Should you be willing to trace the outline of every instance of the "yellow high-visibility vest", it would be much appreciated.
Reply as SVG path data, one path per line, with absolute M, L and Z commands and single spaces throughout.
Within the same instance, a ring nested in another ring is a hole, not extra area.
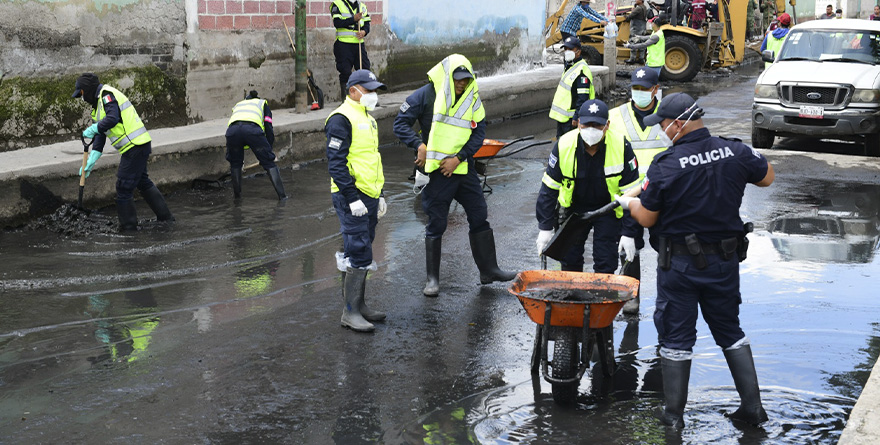
M 657 154 L 669 148 L 661 139 L 662 128 L 658 125 L 648 127 L 642 130 L 638 123 L 630 101 L 611 110 L 609 114 L 609 132 L 626 135 L 635 153 L 639 166 L 640 180 L 644 178 L 648 168 Z M 660 101 L 658 100 L 653 111 L 655 114 Z
M 123 154 L 136 145 L 143 145 L 152 140 L 137 112 L 127 97 L 121 92 L 115 88 L 104 85 L 101 90 L 98 100 L 98 106 L 91 113 L 92 120 L 96 123 L 102 120 L 106 115 L 104 108 L 105 92 L 112 93 L 119 107 L 121 116 L 121 121 L 116 125 L 106 132 L 107 139 L 114 148 L 121 154 Z
M 353 18 L 355 13 L 346 0 L 335 0 L 330 4 L 332 19 L 346 19 Z M 357 28 L 336 28 L 336 40 L 345 43 L 363 43 L 364 39 L 356 37 Z M 365 4 L 363 0 L 359 2 L 359 12 L 363 15 L 358 25 L 362 29 L 365 23 L 371 21 L 370 17 Z M 332 6 L 337 6 L 339 14 L 332 14 Z
M 375 119 L 367 113 L 367 109 L 347 96 L 344 102 L 328 116 L 327 120 L 334 115 L 342 114 L 349 120 L 352 129 L 351 142 L 347 159 L 349 172 L 353 178 L 356 187 L 363 193 L 372 198 L 379 198 L 384 185 L 384 176 L 381 158 L 378 148 L 378 128 Z M 331 193 L 340 191 L 331 177 Z
M 589 100 L 595 99 L 595 92 L 592 73 L 586 61 L 581 59 L 570 67 L 563 75 L 557 87 L 550 110 L 549 117 L 559 122 L 565 123 L 569 121 L 573 118 L 577 111 L 572 108 L 573 104 L 571 89 L 574 82 L 581 74 L 586 75 L 590 82 L 589 93 Z M 578 93 L 581 93 L 580 88 Z

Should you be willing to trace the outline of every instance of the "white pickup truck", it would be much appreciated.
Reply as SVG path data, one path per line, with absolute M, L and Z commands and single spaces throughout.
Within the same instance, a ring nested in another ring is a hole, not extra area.
M 768 51 L 762 53 L 763 60 L 772 63 L 759 77 L 756 83 L 752 114 L 752 144 L 758 148 L 772 148 L 775 136 L 846 139 L 864 142 L 865 155 L 880 156 L 880 22 L 854 19 L 830 20 L 816 20 L 797 25 L 792 28 L 778 54 Z

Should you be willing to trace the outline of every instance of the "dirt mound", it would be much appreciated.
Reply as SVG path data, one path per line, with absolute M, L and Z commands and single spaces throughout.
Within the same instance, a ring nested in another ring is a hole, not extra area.
M 32 230 L 47 230 L 67 236 L 76 237 L 82 237 L 91 235 L 97 233 L 118 233 L 118 224 L 116 218 L 109 218 L 103 215 L 90 213 L 79 209 L 72 204 L 68 204 L 63 205 L 53 213 L 32 221 L 27 225 L 27 229 Z

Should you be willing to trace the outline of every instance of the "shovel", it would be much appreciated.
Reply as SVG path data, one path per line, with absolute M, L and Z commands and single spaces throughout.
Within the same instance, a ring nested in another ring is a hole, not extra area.
M 89 211 L 83 207 L 83 202 L 84 188 L 86 177 L 86 167 L 88 160 L 90 147 L 93 143 L 93 139 L 87 142 L 84 136 L 81 135 L 81 140 L 84 148 L 83 154 L 81 171 L 79 183 L 78 198 L 76 206 L 76 209 L 88 213 Z
M 587 228 L 586 223 L 598 217 L 609 213 L 617 208 L 620 204 L 615 200 L 596 210 L 581 214 L 572 214 L 564 221 L 542 253 L 542 256 L 552 258 L 558 261 L 562 260 L 571 246 L 582 234 Z M 634 197 L 639 195 L 641 191 L 641 187 L 634 187 L 622 196 Z

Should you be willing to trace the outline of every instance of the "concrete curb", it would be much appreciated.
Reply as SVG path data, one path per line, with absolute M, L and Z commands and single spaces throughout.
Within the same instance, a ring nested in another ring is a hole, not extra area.
M 871 445 L 880 443 L 880 395 L 880 360 L 878 360 L 873 367 L 871 374 L 859 398 L 848 419 L 838 444 L 843 445 Z
M 78 190 L 78 172 L 82 159 L 82 146 L 79 140 L 0 153 L 0 225 L 7 227 L 24 224 L 30 219 L 52 212 L 63 203 L 76 201 Z M 190 186 L 193 180 L 206 177 L 219 177 L 229 170 L 225 156 L 225 133 L 228 117 L 180 127 L 149 130 L 153 139 L 149 170 L 150 176 L 164 192 Z M 553 65 L 541 69 L 479 79 L 481 97 L 486 107 L 488 119 L 496 119 L 549 108 L 553 95 L 562 73 L 562 65 Z M 291 109 L 273 110 L 276 137 L 275 150 L 282 168 L 297 162 L 324 158 L 324 122 L 336 105 L 328 102 L 323 110 L 298 115 Z M 91 208 L 112 204 L 115 196 L 115 174 L 119 160 L 116 151 L 107 149 L 86 181 L 84 203 Z M 404 91 L 380 95 L 381 106 L 372 113 L 379 125 L 380 143 L 385 144 L 396 140 L 392 132 L 393 121 L 400 105 L 412 91 Z M 613 82 L 607 67 L 592 66 L 597 94 L 603 94 Z M 235 101 L 230 98 L 230 110 Z M 246 163 L 253 159 L 246 156 Z

